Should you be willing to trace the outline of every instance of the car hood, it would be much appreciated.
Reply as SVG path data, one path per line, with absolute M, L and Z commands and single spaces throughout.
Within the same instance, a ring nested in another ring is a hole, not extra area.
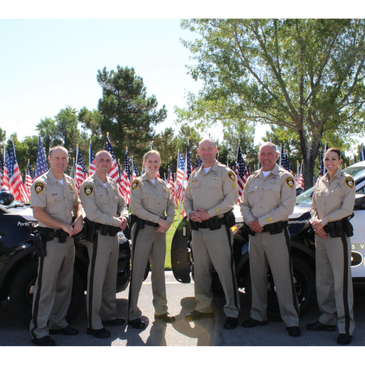
M 293 212 L 289 217 L 288 219 L 290 220 L 297 219 L 303 215 L 305 213 L 309 212 L 310 208 L 310 205 L 301 203 L 301 204 L 296 205 Z M 233 210 L 235 215 L 236 223 L 243 223 L 243 218 L 240 210 L 240 206 L 239 205 L 235 205 Z
M 5 208 L 6 207 L 2 206 L 0 207 L 6 214 L 7 215 L 14 215 L 21 216 L 25 219 L 29 221 L 36 221 L 36 220 L 33 215 L 33 211 L 31 207 L 29 205 L 19 206 L 21 205 L 16 205 L 13 207 L 9 206 Z

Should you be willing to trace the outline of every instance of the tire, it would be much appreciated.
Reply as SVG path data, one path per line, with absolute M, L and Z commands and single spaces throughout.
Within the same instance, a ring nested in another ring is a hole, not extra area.
M 300 316 L 304 316 L 310 309 L 316 301 L 316 295 L 315 276 L 311 267 L 301 258 L 293 256 L 292 261 L 293 265 L 294 285 L 297 294 L 300 311 Z M 267 313 L 270 320 L 275 321 L 281 321 L 282 319 L 280 314 L 279 305 L 271 272 L 268 277 L 268 304 Z
M 32 316 L 31 310 L 32 306 L 34 285 L 37 277 L 37 260 L 33 260 L 28 262 L 17 271 L 11 284 L 10 291 L 10 303 L 13 310 L 19 321 L 28 326 Z M 81 276 L 75 268 L 73 283 L 72 296 L 66 320 L 70 322 L 77 317 L 83 307 L 84 301 L 84 285 Z
M 292 260 L 293 264 L 294 284 L 298 298 L 298 302 L 300 306 L 300 316 L 304 316 L 316 302 L 316 297 L 315 276 L 313 270 L 308 263 L 299 257 L 293 256 Z M 267 312 L 269 320 L 274 321 L 282 321 L 277 297 L 273 280 L 271 273 L 268 273 L 268 303 Z M 251 283 L 249 270 L 242 270 L 237 276 L 238 286 L 244 289 L 245 294 L 242 294 L 241 299 L 241 304 L 248 308 L 251 308 Z

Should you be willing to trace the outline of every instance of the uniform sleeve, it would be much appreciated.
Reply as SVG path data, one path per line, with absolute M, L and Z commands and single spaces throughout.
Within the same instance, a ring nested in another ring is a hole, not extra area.
M 114 181 L 113 180 L 114 186 L 114 190 L 118 197 L 118 202 L 117 213 L 119 217 L 123 217 L 128 219 L 129 213 L 128 214 L 128 209 L 124 199 L 120 193 Z
M 73 179 L 72 178 L 70 184 L 71 184 L 73 188 L 73 192 L 75 192 L 75 199 L 73 201 L 73 205 L 74 207 L 78 206 L 81 202 L 78 194 L 77 193 L 77 189 L 75 185 L 75 183 Z
M 253 221 L 255 219 L 252 213 L 252 207 L 249 205 L 247 197 L 248 191 L 248 189 L 244 189 L 243 194 L 241 200 L 240 208 L 243 218 L 244 222 L 249 223 Z M 247 180 L 245 186 L 249 186 L 249 183 L 252 177 L 250 176 Z
M 224 197 L 223 201 L 214 207 L 209 210 L 208 211 L 209 216 L 212 217 L 222 214 L 226 213 L 231 210 L 238 201 L 238 190 L 236 178 L 236 174 L 230 170 L 225 170 L 223 174 L 223 193 Z
M 143 207 L 141 199 L 142 191 L 143 187 L 142 186 L 142 182 L 139 180 L 134 180 L 132 183 L 132 188 L 130 193 L 131 207 L 132 213 L 141 219 L 157 223 L 160 218 L 159 216 L 150 212 Z
M 335 210 L 326 215 L 322 220 L 322 226 L 326 225 L 328 222 L 342 219 L 352 214 L 353 212 L 356 192 L 354 180 L 351 176 L 347 176 L 344 181 L 342 185 L 343 197 L 342 205 L 340 209 Z M 347 181 L 351 183 L 348 186 Z
M 84 181 L 80 189 L 80 196 L 83 208 L 85 212 L 86 216 L 89 220 L 97 223 L 104 224 L 112 226 L 119 226 L 120 220 L 116 217 L 114 217 L 108 214 L 104 213 L 97 208 L 95 201 L 95 190 L 92 183 L 89 181 Z M 90 192 L 90 187 L 92 188 Z
M 31 207 L 38 207 L 45 208 L 47 204 L 47 187 L 43 180 L 37 180 L 32 184 L 31 189 Z
M 270 224 L 275 222 L 287 220 L 288 216 L 293 212 L 296 200 L 296 192 L 294 180 L 292 176 L 288 174 L 284 174 L 281 179 L 281 202 L 276 208 L 265 214 L 258 219 L 260 226 L 263 227 L 267 224 Z

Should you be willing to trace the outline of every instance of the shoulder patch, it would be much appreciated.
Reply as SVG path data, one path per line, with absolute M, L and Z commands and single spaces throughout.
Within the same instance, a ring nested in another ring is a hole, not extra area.
M 230 179 L 234 182 L 236 181 L 236 176 L 234 172 L 230 171 L 229 173 L 228 171 L 228 175 Z
M 287 185 L 292 189 L 294 186 L 294 179 L 291 177 L 287 177 L 285 180 Z
M 137 179 L 133 181 L 131 186 L 132 190 L 136 189 L 138 186 L 140 181 Z
M 91 185 L 85 185 L 84 187 L 84 191 L 87 196 L 90 196 L 92 194 L 93 190 L 93 186 Z
M 355 185 L 354 182 L 353 178 L 351 176 L 347 176 L 349 177 L 346 177 L 345 182 L 348 187 L 352 189 L 354 186 Z
M 42 182 L 36 182 L 35 185 L 35 191 L 38 196 L 44 189 L 45 187 L 45 184 Z

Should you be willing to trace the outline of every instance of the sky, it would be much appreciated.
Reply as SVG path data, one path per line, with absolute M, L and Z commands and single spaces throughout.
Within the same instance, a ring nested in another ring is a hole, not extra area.
M 79 110 L 84 107 L 97 110 L 97 104 L 102 95 L 102 90 L 96 80 L 97 70 L 116 70 L 117 66 L 134 68 L 137 75 L 141 76 L 147 89 L 147 96 L 156 95 L 159 109 L 164 104 L 169 112 L 165 122 L 157 128 L 158 131 L 172 125 L 175 119 L 173 111 L 175 105 L 182 107 L 186 105 L 185 96 L 188 91 L 198 92 L 200 83 L 194 81 L 188 74 L 185 65 L 189 64 L 190 52 L 180 43 L 180 38 L 192 39 L 192 34 L 180 28 L 180 19 L 11 19 L 0 19 L 0 49 L 7 50 L 0 58 L 0 98 L 2 106 L 0 110 L 0 127 L 6 130 L 8 138 L 15 131 L 21 141 L 27 135 L 36 135 L 35 125 L 47 117 L 52 118 L 63 108 L 70 106 Z
M 225 7 L 219 7 L 213 1 L 208 8 L 203 2 L 187 0 L 182 7 L 180 3 L 176 3 L 173 9 L 168 1 L 140 2 L 127 5 L 125 3 L 106 0 L 101 5 L 76 0 L 50 3 L 42 0 L 36 0 L 31 2 L 18 1 L 4 6 L 0 15 L 0 103 L 0 127 L 6 131 L 8 137 L 16 131 L 19 141 L 26 136 L 37 135 L 35 127 L 43 118 L 54 118 L 60 110 L 69 106 L 78 110 L 86 106 L 89 110 L 97 109 L 97 104 L 102 95 L 102 90 L 96 80 L 97 71 L 102 69 L 115 70 L 117 66 L 134 68 L 137 75 L 143 78 L 148 96 L 155 95 L 159 104 L 159 108 L 165 105 L 168 112 L 166 121 L 155 128 L 157 133 L 171 125 L 178 132 L 179 126 L 175 124 L 174 106 L 186 107 L 186 96 L 188 92 L 198 93 L 201 82 L 195 82 L 187 72 L 186 65 L 193 64 L 190 51 L 181 44 L 180 39 L 191 40 L 196 36 L 189 31 L 181 29 L 180 24 L 182 18 L 191 17 L 229 17 L 296 16 L 291 2 L 259 3 L 265 5 L 258 8 L 245 2 L 225 1 Z M 255 143 L 258 143 L 267 128 L 262 126 L 257 129 Z M 210 131 L 212 138 L 221 139 L 221 131 L 219 127 Z M 316 5 L 316 11 L 319 17 L 327 17 L 332 15 L 327 11 L 321 12 L 321 8 Z M 301 10 L 300 17 L 307 15 Z M 280 7 L 280 3 L 291 5 Z

